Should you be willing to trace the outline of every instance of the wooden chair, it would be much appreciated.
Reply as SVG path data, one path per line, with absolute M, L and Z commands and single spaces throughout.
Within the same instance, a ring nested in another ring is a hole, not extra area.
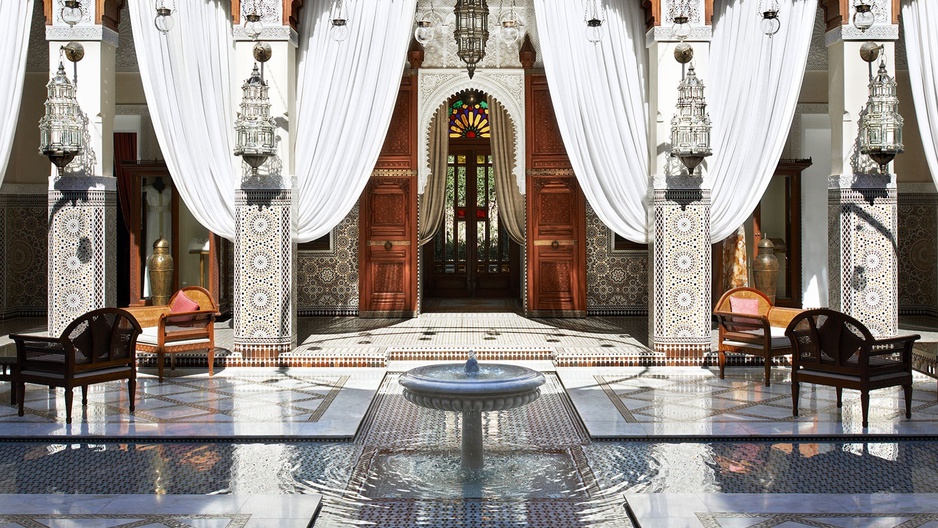
M 87 387 L 91 384 L 124 379 L 128 380 L 129 408 L 132 413 L 135 405 L 136 363 L 135 350 L 137 338 L 142 331 L 139 325 L 128 312 L 117 308 L 103 308 L 86 313 L 69 324 L 58 338 L 31 335 L 11 334 L 10 338 L 16 343 L 17 355 L 14 380 L 16 386 L 19 416 L 24 416 L 25 382 L 65 388 L 66 423 L 71 423 L 72 392 L 75 385 L 82 388 L 82 406 L 87 405 Z
M 213 375 L 214 351 L 214 325 L 218 310 L 217 306 L 208 291 L 198 286 L 189 286 L 177 291 L 171 298 L 167 306 L 134 307 L 129 310 L 143 328 L 141 336 L 137 341 L 137 350 L 141 352 L 153 353 L 157 355 L 158 376 L 159 382 L 163 382 L 165 357 L 169 355 L 171 370 L 175 370 L 175 354 L 180 353 L 207 350 L 209 376 Z M 184 295 L 190 300 L 198 304 L 198 309 L 193 311 L 171 311 L 179 295 Z
M 842 408 L 842 393 L 844 388 L 859 390 L 861 394 L 862 418 L 862 428 L 868 428 L 869 394 L 871 390 L 895 386 L 903 386 L 906 409 L 906 418 L 911 418 L 912 392 L 912 348 L 919 335 L 912 335 L 886 339 L 876 339 L 864 325 L 848 315 L 828 309 L 816 309 L 803 312 L 795 317 L 785 331 L 793 346 L 792 365 L 792 389 L 793 415 L 798 416 L 799 387 L 801 382 L 820 384 L 836 387 L 837 408 Z
M 770 386 L 770 370 L 773 357 L 791 354 L 791 345 L 784 332 L 791 319 L 803 310 L 773 306 L 766 295 L 756 289 L 742 287 L 729 290 L 718 301 L 714 311 L 718 324 L 718 346 L 720 379 L 724 378 L 727 352 L 743 353 L 763 357 L 765 379 L 764 383 L 766 387 Z M 750 309 L 744 311 L 740 306 L 745 306 Z M 737 310 L 733 309 L 733 304 L 737 305 Z

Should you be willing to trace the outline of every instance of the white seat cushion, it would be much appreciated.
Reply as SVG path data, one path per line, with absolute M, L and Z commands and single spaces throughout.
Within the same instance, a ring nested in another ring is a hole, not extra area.
M 771 348 L 774 349 L 791 347 L 791 343 L 789 339 L 785 334 L 785 329 L 778 327 L 770 327 L 771 337 Z M 755 344 L 729 340 L 725 340 L 724 344 L 738 347 L 757 348 L 761 348 L 761 346 Z M 758 329 L 756 330 L 751 330 L 740 333 L 746 333 L 761 337 L 763 334 L 763 329 Z

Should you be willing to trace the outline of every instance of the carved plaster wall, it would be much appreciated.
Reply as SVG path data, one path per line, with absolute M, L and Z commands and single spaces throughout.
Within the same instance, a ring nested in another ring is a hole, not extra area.
M 430 175 L 429 145 L 431 121 L 441 104 L 457 93 L 466 89 L 475 89 L 491 95 L 501 103 L 511 118 L 514 130 L 515 150 L 515 158 L 512 172 L 522 193 L 525 188 L 525 149 L 526 143 L 525 126 L 524 71 L 520 69 L 477 71 L 473 79 L 469 79 L 464 70 L 430 70 L 421 68 L 419 72 L 418 113 L 418 191 L 421 195 Z

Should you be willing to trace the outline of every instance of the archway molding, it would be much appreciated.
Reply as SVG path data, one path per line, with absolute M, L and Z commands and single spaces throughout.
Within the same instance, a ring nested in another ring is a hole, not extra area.
M 474 89 L 489 94 L 504 106 L 511 119 L 514 133 L 514 158 L 512 171 L 521 192 L 525 194 L 525 147 L 526 143 L 525 128 L 524 69 L 500 69 L 496 71 L 477 70 L 473 78 L 469 79 L 464 69 L 441 69 L 435 70 L 419 69 L 418 113 L 418 193 L 422 194 L 430 175 L 429 145 L 430 139 L 430 124 L 441 104 L 463 90 Z

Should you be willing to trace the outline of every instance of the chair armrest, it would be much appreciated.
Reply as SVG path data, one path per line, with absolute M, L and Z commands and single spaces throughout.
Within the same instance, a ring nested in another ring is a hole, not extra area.
M 9 337 L 16 343 L 17 357 L 17 364 L 20 368 L 30 362 L 30 358 L 53 355 L 66 356 L 72 348 L 68 341 L 60 337 L 53 337 L 19 334 L 10 334 Z
M 886 355 L 907 350 L 910 352 L 915 341 L 922 337 L 915 333 L 914 335 L 902 336 L 892 338 L 880 339 L 873 341 L 869 355 Z
M 770 325 L 774 327 L 787 328 L 790 323 L 798 314 L 803 312 L 804 310 L 792 308 L 778 307 L 772 307 L 768 312 L 767 316 L 770 322 Z
M 160 317 L 165 313 L 169 313 L 169 306 L 141 306 L 123 308 L 132 315 L 142 327 L 158 326 Z

